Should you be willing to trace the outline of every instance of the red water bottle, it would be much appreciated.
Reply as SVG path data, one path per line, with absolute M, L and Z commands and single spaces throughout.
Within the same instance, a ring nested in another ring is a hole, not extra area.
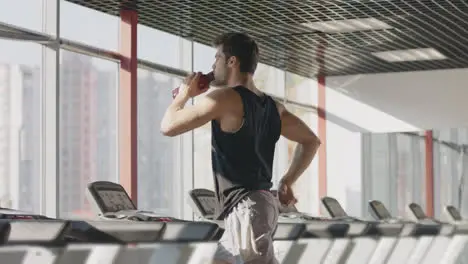
M 202 74 L 199 79 L 199 88 L 200 90 L 204 90 L 208 88 L 210 83 L 214 80 L 214 76 L 213 72 L 210 72 L 206 74 Z M 173 99 L 178 95 L 179 91 L 179 87 L 178 87 L 174 89 L 173 88 L 172 93 Z

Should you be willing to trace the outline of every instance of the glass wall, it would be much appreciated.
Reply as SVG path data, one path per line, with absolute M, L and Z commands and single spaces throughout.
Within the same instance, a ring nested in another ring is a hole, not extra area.
M 114 61 L 105 59 L 105 52 L 93 55 L 93 47 L 114 52 L 119 50 L 120 18 L 89 9 L 65 0 L 58 0 L 60 4 L 60 38 L 69 44 L 58 52 L 58 66 L 51 58 L 52 51 L 37 43 L 0 40 L 0 106 L 3 110 L 0 120 L 0 206 L 41 213 L 50 212 L 51 216 L 67 217 L 87 217 L 93 215 L 90 204 L 85 195 L 85 189 L 88 183 L 99 180 L 119 182 L 118 161 L 119 152 L 118 139 L 118 105 L 120 64 Z M 170 90 L 179 85 L 183 76 L 173 76 L 144 68 L 138 68 L 138 204 L 141 209 L 150 210 L 161 214 L 190 219 L 191 214 L 186 202 L 188 189 L 197 188 L 214 189 L 211 167 L 210 124 L 175 138 L 164 137 L 159 130 L 161 119 L 172 99 Z M 142 60 L 187 71 L 211 71 L 216 49 L 183 38 L 138 24 L 138 57 Z M 316 116 L 311 107 L 299 107 L 293 103 L 289 104 L 285 97 L 288 92 L 288 100 L 310 104 L 315 92 L 309 89 L 314 87 L 315 81 L 290 74 L 288 85 L 285 71 L 260 63 L 254 78 L 261 90 L 276 97 L 315 130 L 316 126 Z M 0 23 L 43 33 L 44 22 L 53 20 L 55 10 L 50 7 L 54 0 L 16 0 L 0 9 Z M 300 200 L 299 209 L 308 212 L 316 212 L 318 207 L 315 190 L 305 186 L 316 186 L 317 175 L 315 162 L 296 186 Z M 281 137 L 276 146 L 273 177 L 274 189 L 285 172 L 292 157 L 293 143 Z M 57 132 L 57 165 L 53 164 L 41 154 L 52 149 L 45 146 L 44 133 L 48 131 Z M 57 112 L 52 113 L 43 106 L 49 96 L 57 96 Z M 58 196 L 45 191 L 51 178 L 57 184 Z M 56 65 L 59 77 L 56 91 L 54 82 L 47 82 L 53 74 Z M 70 49 L 75 42 L 89 46 L 90 50 Z M 57 168 L 56 175 L 45 175 L 46 168 Z M 56 121 L 57 130 L 48 122 L 44 122 L 46 116 Z
M 182 79 L 142 69 L 138 69 L 138 194 L 139 208 L 156 212 L 165 215 L 180 217 L 180 205 L 182 193 L 182 175 L 179 167 L 190 163 L 182 161 L 180 149 L 180 137 L 165 137 L 160 132 L 160 124 L 163 116 L 166 109 L 172 101 L 172 88 L 178 86 Z
M 288 72 L 286 75 L 286 98 L 289 100 L 300 103 L 316 106 L 317 104 L 317 81 L 310 79 Z
M 298 199 L 297 207 L 301 211 L 316 215 L 319 214 L 320 205 L 318 187 L 318 154 L 309 167 L 299 179 L 293 188 Z M 317 106 L 313 100 L 317 95 L 317 83 L 312 80 L 287 72 L 285 73 L 285 91 L 286 97 L 289 101 Z M 317 134 L 317 122 L 318 118 L 316 112 L 309 109 L 292 104 L 287 104 L 286 106 L 288 110 L 295 114 L 311 128 Z M 297 144 L 289 140 L 283 138 L 283 139 L 288 151 L 279 151 L 281 158 L 277 157 L 275 160 L 279 163 L 274 162 L 282 169 L 279 171 L 286 171 L 293 157 L 294 150 Z
M 401 133 L 375 134 L 365 133 L 363 137 L 363 169 L 364 215 L 368 216 L 367 208 L 367 201 L 374 199 L 382 201 L 391 211 L 394 215 L 408 217 L 407 206 L 411 201 L 419 204 L 426 210 L 426 204 L 425 152 L 425 139 L 423 133 Z M 433 135 L 434 194 L 434 218 L 446 220 L 444 209 L 448 204 L 460 209 L 463 216 L 468 216 L 468 196 L 467 192 L 468 186 L 466 178 L 468 174 L 468 130 L 464 128 L 434 130 Z
M 114 51 L 118 51 L 119 43 L 119 32 L 120 18 L 116 16 L 113 16 L 69 2 L 70 1 L 60 0 L 60 31 L 61 37 L 99 48 Z
M 212 171 L 211 158 L 211 123 L 208 123 L 203 126 L 195 130 L 193 134 L 194 146 L 193 158 L 194 160 L 193 166 L 194 172 L 194 188 L 203 188 L 207 189 L 214 190 L 214 183 Z M 197 99 L 195 99 L 195 104 Z
M 468 217 L 468 196 L 467 192 L 468 162 L 468 130 L 465 128 L 455 128 L 451 129 L 437 130 L 433 132 L 434 142 L 434 185 L 438 187 L 434 189 L 434 196 L 435 216 L 441 218 L 445 218 L 444 207 L 450 205 L 454 206 L 459 209 L 464 217 Z
M 138 58 L 171 67 L 181 69 L 187 71 L 191 71 L 191 42 L 178 36 L 155 29 L 142 25 L 138 25 L 137 32 Z
M 0 162 L 0 207 L 16 208 L 23 210 L 38 212 L 40 208 L 41 187 L 40 168 L 40 129 L 41 67 L 41 54 L 42 50 L 40 44 L 4 40 L 0 40 Z
M 211 159 L 211 124 L 208 123 L 203 126 L 195 130 L 193 134 L 193 178 L 194 176 L 193 183 L 194 188 L 202 188 L 214 190 L 214 183 L 212 174 Z M 208 72 L 212 70 L 212 66 L 215 59 L 216 49 L 202 44 L 194 43 L 194 71 Z M 194 99 L 194 104 L 200 98 L 207 95 L 205 93 Z
M 60 152 L 59 156 L 60 186 L 59 196 L 60 216 L 65 217 L 91 213 L 89 204 L 85 196 L 85 190 L 88 183 L 96 180 L 118 181 L 117 172 L 117 106 L 118 74 L 119 64 L 112 62 L 63 50 L 61 51 L 60 78 L 59 135 L 60 139 L 59 146 Z
M 256 72 L 254 76 L 254 80 L 258 88 L 264 92 L 278 97 L 285 97 L 285 72 L 283 71 L 267 65 L 259 63 Z
M 298 201 L 297 207 L 299 211 L 317 215 L 319 212 L 320 205 L 318 187 L 318 169 L 317 162 L 318 158 L 315 158 L 310 165 L 300 177 L 294 185 L 295 194 Z M 286 152 L 280 147 L 277 155 L 275 164 L 282 168 L 274 173 L 281 178 L 284 175 L 279 175 L 276 173 L 284 173 L 288 168 L 288 166 L 291 162 L 294 154 L 294 150 L 297 145 L 298 144 L 283 137 L 279 144 L 285 144 L 287 148 Z M 314 113 L 293 105 L 287 105 L 288 110 L 299 117 L 306 124 L 314 130 L 317 122 L 317 115 Z
M 426 205 L 425 188 L 425 143 L 424 138 L 421 134 L 406 133 L 372 134 L 368 133 L 363 134 L 363 190 L 364 196 L 363 203 L 363 216 L 369 217 L 367 202 L 371 200 L 381 200 L 394 216 L 408 217 L 406 208 L 408 204 L 414 202 L 420 204 L 424 210 Z
M 45 0 L 17 0 L 13 1 L 0 1 L 0 24 L 1 22 L 21 27 L 31 30 L 40 32 L 42 31 L 43 19 L 44 16 L 42 10 L 43 4 Z

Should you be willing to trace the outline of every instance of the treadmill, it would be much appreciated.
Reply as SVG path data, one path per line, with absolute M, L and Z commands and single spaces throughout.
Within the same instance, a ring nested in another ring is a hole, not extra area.
M 444 212 L 450 222 L 455 223 L 465 222 L 466 224 L 466 222 L 465 218 L 464 220 L 459 210 L 455 207 L 451 205 L 449 205 L 444 207 Z
M 413 202 L 413 203 L 408 204 L 407 209 L 410 214 L 411 216 L 412 214 L 413 219 L 419 223 L 426 223 L 431 224 L 436 223 L 441 224 L 443 223 L 433 218 L 428 217 L 422 208 L 419 204 Z
M 408 205 L 408 209 L 414 214 L 417 220 L 413 221 L 409 220 L 396 218 L 392 216 L 385 206 L 379 201 L 375 200 L 369 201 L 369 209 L 372 215 L 377 221 L 366 221 L 351 217 L 348 216 L 337 200 L 331 197 L 324 197 L 322 201 L 330 215 L 334 219 L 343 219 L 347 221 L 351 221 L 371 224 L 372 225 L 392 224 L 401 226 L 401 231 L 399 236 L 413 236 L 436 235 L 448 235 L 454 233 L 454 226 L 427 217 L 421 207 L 414 203 Z M 371 230 L 372 232 L 376 232 L 376 230 Z
M 100 219 L 107 220 L 119 220 L 142 221 L 171 222 L 187 222 L 184 220 L 157 214 L 153 212 L 138 210 L 123 187 L 119 184 L 107 181 L 97 181 L 89 184 L 86 191 L 86 195 L 92 207 L 92 209 Z
M 358 259 L 363 263 L 386 263 L 390 264 L 397 263 L 420 263 L 430 248 L 434 240 L 433 238 L 438 235 L 448 235 L 452 233 L 454 229 L 449 225 L 442 225 L 434 221 L 424 220 L 420 222 L 411 221 L 394 218 L 380 201 L 369 201 L 369 208 L 376 221 L 365 221 L 348 216 L 337 200 L 331 197 L 324 197 L 322 201 L 330 216 L 350 222 L 350 229 L 348 237 L 351 237 L 355 249 L 350 253 L 353 260 Z M 359 233 L 352 231 L 353 227 L 357 223 L 366 223 L 368 228 Z M 410 206 L 416 213 L 420 214 L 416 207 Z
M 216 240 L 220 228 L 215 223 L 188 221 L 154 213 L 149 211 L 138 210 L 131 200 L 124 188 L 119 184 L 106 181 L 97 181 L 88 184 L 87 193 L 88 199 L 94 211 L 102 221 L 84 221 L 74 223 L 77 229 L 81 228 L 85 230 L 97 230 L 109 234 L 125 243 L 140 241 L 148 242 L 148 239 L 140 239 L 141 235 L 145 235 L 146 231 L 152 229 L 158 232 L 153 232 L 149 241 L 184 242 L 191 242 Z M 154 225 L 162 222 L 163 225 Z M 132 224 L 127 224 L 132 221 Z M 126 221 L 128 223 L 121 223 Z
M 427 216 L 421 206 L 415 203 L 410 203 L 407 207 L 408 212 L 412 215 L 411 220 L 395 218 L 390 213 L 384 205 L 379 200 L 373 200 L 369 202 L 369 209 L 372 216 L 378 220 L 395 223 L 401 222 L 405 225 L 404 231 L 399 236 L 399 240 L 394 246 L 393 252 L 390 257 L 391 263 L 398 263 L 404 260 L 407 260 L 412 263 L 426 263 L 422 260 L 430 260 L 439 263 L 444 263 L 437 260 L 442 258 L 445 251 L 448 247 L 449 241 L 457 231 L 455 226 L 436 220 Z
M 429 247 L 426 252 L 425 256 L 420 258 L 423 262 L 444 263 L 466 263 L 466 259 L 468 259 L 468 252 L 466 249 L 466 245 L 468 242 L 467 236 L 468 232 L 468 226 L 466 221 L 464 221 L 459 211 L 453 206 L 447 206 L 444 208 L 447 215 L 448 215 L 450 224 L 442 222 L 427 216 L 421 206 L 415 203 L 408 204 L 408 209 L 418 221 L 431 223 L 431 222 L 440 224 L 441 230 L 438 236 L 426 239 L 431 239 Z
M 440 263 L 446 263 L 458 261 L 455 263 L 467 263 L 468 255 L 468 251 L 466 250 L 466 246 L 468 243 L 468 222 L 466 218 L 463 218 L 460 212 L 457 208 L 452 205 L 444 206 L 444 212 L 449 222 L 456 226 L 456 230 L 454 235 L 449 241 L 445 241 L 445 245 L 441 245 L 446 247 L 443 255 L 442 255 Z
M 400 223 L 398 224 L 380 220 L 374 221 L 368 221 L 354 217 L 348 215 L 344 209 L 338 201 L 334 197 L 326 196 L 321 199 L 321 201 L 330 217 L 334 221 L 344 222 L 349 224 L 349 229 L 346 234 L 347 237 L 368 236 L 394 236 L 402 232 L 403 225 Z
M 338 237 L 342 237 L 348 229 L 348 225 L 344 224 L 325 218 L 314 217 L 298 211 L 295 206 L 283 206 L 278 199 L 277 203 L 279 210 L 278 225 L 273 236 L 275 252 L 275 255 L 279 263 L 318 263 L 330 253 L 328 252 L 333 252 L 332 256 L 338 257 L 343 255 L 348 244 L 344 241 L 333 243 L 333 238 Z M 212 220 L 218 203 L 215 192 L 207 189 L 200 188 L 189 191 L 189 198 L 188 202 L 199 219 Z M 277 191 L 272 190 L 272 195 L 277 196 Z M 334 263 L 330 259 L 329 263 Z
M 189 191 L 189 198 L 188 202 L 191 206 L 197 217 L 199 219 L 214 221 L 214 217 L 216 209 L 218 202 L 214 191 L 202 188 L 197 188 Z M 278 199 L 277 203 L 279 210 L 279 216 L 278 223 L 306 223 L 310 221 L 327 220 L 324 218 L 311 216 L 305 213 L 299 212 L 297 208 L 293 205 L 289 206 L 282 205 Z M 271 193 L 277 198 L 277 191 L 272 189 Z
M 327 211 L 327 212 L 332 219 L 337 220 L 355 222 L 364 222 L 366 221 L 353 217 L 349 216 L 338 201 L 334 198 L 332 197 L 326 196 L 321 199 L 322 203 Z
M 369 211 L 371 215 L 378 221 L 390 223 L 401 223 L 410 226 L 410 224 L 415 224 L 414 228 L 409 229 L 406 233 L 402 233 L 401 235 L 431 235 L 446 234 L 450 233 L 451 228 L 449 228 L 447 224 L 441 222 L 434 219 L 428 218 L 421 207 L 415 203 L 408 204 L 408 210 L 413 216 L 414 220 L 403 219 L 392 216 L 390 212 L 382 202 L 378 200 L 370 200 L 369 203 Z
M 373 218 L 379 221 L 392 222 L 416 223 L 421 224 L 441 224 L 441 222 L 437 220 L 427 217 L 423 209 L 418 204 L 414 203 L 410 203 L 407 208 L 408 211 L 412 217 L 412 219 L 405 219 L 399 218 L 392 216 L 389 211 L 381 201 L 377 200 L 372 200 L 368 202 L 369 206 L 369 212 Z

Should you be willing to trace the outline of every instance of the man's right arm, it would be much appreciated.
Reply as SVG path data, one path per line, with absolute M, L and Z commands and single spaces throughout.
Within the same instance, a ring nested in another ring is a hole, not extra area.
M 277 104 L 281 119 L 281 135 L 292 141 L 297 142 L 292 161 L 289 168 L 281 181 L 290 187 L 308 167 L 315 156 L 318 149 L 321 143 L 319 139 L 313 131 L 300 119 L 292 113 L 287 110 L 282 104 Z

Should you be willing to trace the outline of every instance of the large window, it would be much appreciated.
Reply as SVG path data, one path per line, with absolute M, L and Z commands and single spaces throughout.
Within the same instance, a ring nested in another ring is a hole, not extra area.
M 89 182 L 99 180 L 118 181 L 117 162 L 117 110 L 118 64 L 113 62 L 100 59 L 67 51 L 61 51 L 60 80 L 59 131 L 60 135 L 59 150 L 59 163 L 60 191 L 59 196 L 60 216 L 65 217 L 90 213 L 90 206 L 85 196 L 85 188 Z
M 264 64 L 259 63 L 254 76 L 254 80 L 257 87 L 264 92 L 273 95 L 280 97 L 284 97 L 285 87 L 285 76 L 284 71 L 275 68 Z
M 407 205 L 412 202 L 418 203 L 422 208 L 426 209 L 426 199 L 425 162 L 425 141 L 423 135 L 398 133 L 394 134 L 396 138 L 396 162 L 395 160 L 396 169 L 397 193 L 396 198 L 398 206 L 398 215 L 405 215 Z
M 50 0 L 16 0 L 14 1 L 0 1 L 0 21 L 6 23 L 36 31 L 40 32 L 42 31 L 43 11 L 43 2 Z
M 138 194 L 139 208 L 154 211 L 161 214 L 176 217 L 181 217 L 183 213 L 183 183 L 181 166 L 190 166 L 191 160 L 182 160 L 181 152 L 180 137 L 166 137 L 160 133 L 160 125 L 164 114 L 172 99 L 172 89 L 178 86 L 181 81 L 179 78 L 172 77 L 163 74 L 142 69 L 138 69 Z M 191 177 L 190 174 L 185 177 Z
M 204 188 L 214 190 L 214 184 L 211 163 L 211 123 L 208 123 L 193 131 L 193 178 L 194 176 L 193 182 L 194 188 Z M 206 73 L 212 71 L 212 66 L 215 60 L 216 49 L 212 47 L 194 42 L 194 72 L 200 71 Z M 207 95 L 206 93 L 194 98 L 194 104 L 200 98 Z
M 294 190 L 298 200 L 298 204 L 296 205 L 299 211 L 306 212 L 312 214 L 318 214 L 319 212 L 318 175 L 318 170 L 317 163 L 318 159 L 316 156 L 311 165 L 307 168 L 294 185 Z M 278 180 L 282 177 L 288 166 L 292 161 L 294 153 L 297 143 L 281 137 L 280 141 L 277 148 L 279 150 L 275 162 L 278 169 L 275 173 Z M 315 131 L 317 120 L 317 115 L 309 110 L 291 105 L 286 106 L 290 112 L 296 115 L 307 125 L 313 130 Z M 284 155 L 283 144 L 287 144 L 287 155 Z
M 418 134 L 395 133 L 383 134 L 363 134 L 363 191 L 364 195 L 363 216 L 369 216 L 367 202 L 371 200 L 381 200 L 394 216 L 407 217 L 407 205 L 413 202 L 418 203 L 425 209 L 426 203 L 425 190 L 426 186 L 425 177 L 425 148 L 423 136 Z
M 118 51 L 119 43 L 119 33 L 120 17 L 107 14 L 69 2 L 70 1 L 60 0 L 60 31 L 61 37 L 83 43 L 92 46 L 114 51 Z M 30 8 L 29 4 L 27 8 L 22 8 L 25 10 Z M 38 0 L 30 0 L 35 1 L 41 2 Z
M 194 162 L 193 166 L 194 170 L 194 188 L 204 188 L 214 190 L 214 184 L 211 161 L 211 124 L 209 121 L 208 123 L 194 131 L 194 150 L 193 154 Z M 195 98 L 196 103 L 197 98 Z
M 468 134 L 466 129 L 461 129 L 453 128 L 434 131 L 433 135 L 434 139 L 434 185 L 439 187 L 434 188 L 434 196 L 435 216 L 444 219 L 443 208 L 448 205 L 452 205 L 458 208 L 464 216 L 468 216 L 468 202 L 466 202 L 468 198 L 468 150 L 467 146 L 468 140 Z
M 204 188 L 214 190 L 214 184 L 211 161 L 211 124 L 210 122 L 193 131 L 193 161 L 194 159 L 193 168 L 193 188 Z M 212 71 L 212 66 L 215 60 L 216 49 L 212 47 L 194 42 L 194 71 L 200 71 L 206 73 Z M 200 98 L 207 95 L 203 94 L 193 100 L 195 103 Z
M 212 71 L 212 67 L 215 60 L 216 48 L 212 47 L 198 43 L 194 43 L 194 71 L 201 71 L 205 73 Z
M 138 58 L 175 68 L 179 68 L 187 71 L 191 71 L 191 47 L 192 43 L 188 40 L 172 34 L 168 33 L 142 25 L 138 25 L 138 43 Z
M 298 199 L 297 207 L 301 211 L 313 214 L 319 214 L 319 210 L 320 206 L 318 188 L 318 154 L 310 165 L 294 186 L 294 190 Z M 285 72 L 283 79 L 285 85 L 283 90 L 286 94 L 283 93 L 282 96 L 286 96 L 288 100 L 296 102 L 310 104 L 312 98 L 317 96 L 312 96 L 312 91 L 316 91 L 316 83 L 306 78 L 287 72 Z M 317 134 L 317 114 L 310 109 L 304 107 L 300 107 L 293 104 L 287 105 L 288 110 L 296 115 Z M 282 139 L 287 143 L 287 155 L 285 161 L 283 155 L 277 159 L 277 167 L 278 167 L 285 171 L 292 160 L 295 148 L 297 144 L 296 142 L 290 141 L 282 137 Z
M 292 73 L 286 72 L 285 80 L 286 82 L 286 95 L 287 99 L 296 102 L 311 105 L 317 105 L 317 81 L 297 75 Z
M 41 46 L 38 44 L 14 41 L 0 40 L 0 160 L 0 206 L 40 213 L 41 182 L 40 173 L 40 133 L 41 127 L 40 123 L 41 73 Z

